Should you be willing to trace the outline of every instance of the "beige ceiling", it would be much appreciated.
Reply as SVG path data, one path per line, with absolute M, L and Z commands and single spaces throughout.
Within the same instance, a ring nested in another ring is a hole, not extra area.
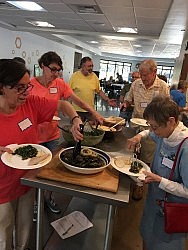
M 55 41 L 67 44 L 68 43 L 77 48 L 83 47 L 101 55 L 108 53 L 112 53 L 124 55 L 147 57 L 176 58 L 179 54 L 183 38 L 187 29 L 188 23 L 188 0 L 121 0 L 47 0 L 35 1 L 43 7 L 46 11 L 40 12 L 26 11 L 20 10 L 0 0 L 0 25 L 1 27 L 17 31 L 27 31 Z M 35 27 L 25 21 L 46 21 L 54 25 L 56 28 L 43 28 Z M 138 34 L 129 34 L 117 33 L 116 28 L 121 27 L 137 28 Z M 112 39 L 112 37 L 105 38 L 104 36 L 120 36 L 120 40 Z M 99 42 L 96 44 L 90 44 L 91 41 Z M 134 46 L 139 45 L 140 47 Z

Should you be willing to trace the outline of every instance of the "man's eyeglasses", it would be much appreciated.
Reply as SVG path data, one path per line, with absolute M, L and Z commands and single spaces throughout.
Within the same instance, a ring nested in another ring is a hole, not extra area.
M 132 76 L 133 79 L 139 79 L 141 77 L 136 76 Z
M 26 84 L 17 84 L 19 85 L 12 87 L 17 90 L 18 94 L 22 94 L 26 92 L 27 91 L 31 91 L 32 90 L 34 86 L 30 83 Z
M 54 67 L 52 68 L 49 66 L 45 66 L 50 69 L 51 73 L 58 73 L 56 72 L 61 73 L 63 71 L 62 68 L 58 69 Z

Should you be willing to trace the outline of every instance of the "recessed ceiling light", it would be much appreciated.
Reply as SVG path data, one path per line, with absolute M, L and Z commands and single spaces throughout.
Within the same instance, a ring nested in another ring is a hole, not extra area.
M 100 42 L 96 41 L 86 41 L 89 43 L 94 44 L 98 44 Z
M 45 9 L 41 7 L 41 6 L 34 2 L 28 1 L 5 1 L 8 2 L 8 3 L 13 5 L 20 9 L 24 10 L 33 11 L 45 11 Z
M 37 21 L 25 21 L 35 26 L 42 27 L 55 27 L 55 26 L 47 22 Z
M 100 36 L 107 39 L 116 40 L 130 40 L 126 37 L 120 36 L 114 36 L 106 35 L 102 35 Z
M 96 22 L 93 24 L 100 26 L 105 26 L 105 23 Z
M 133 28 L 123 27 L 119 27 L 114 29 L 118 32 L 129 33 L 137 33 L 137 28 Z
M 133 46 L 139 48 L 143 47 L 142 46 L 138 44 L 134 44 Z

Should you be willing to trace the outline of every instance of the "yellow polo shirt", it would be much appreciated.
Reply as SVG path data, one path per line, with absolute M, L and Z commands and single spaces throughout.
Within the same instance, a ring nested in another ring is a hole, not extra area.
M 87 76 L 85 76 L 80 72 L 82 71 L 78 71 L 74 73 L 73 74 L 70 79 L 69 83 L 70 87 L 79 98 L 85 102 L 90 106 L 94 108 L 94 103 L 95 93 L 98 93 L 100 90 L 100 83 L 98 78 L 94 72 L 93 72 Z M 73 103 L 74 104 L 72 104 L 76 111 L 85 112 L 87 112 L 78 106 Z

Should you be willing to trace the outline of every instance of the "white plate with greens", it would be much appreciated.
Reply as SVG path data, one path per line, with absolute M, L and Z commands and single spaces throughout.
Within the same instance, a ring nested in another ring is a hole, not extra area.
M 12 145 L 7 145 L 6 147 L 11 149 L 14 153 L 10 153 L 6 152 L 1 155 L 1 159 L 3 163 L 10 167 L 18 169 L 34 169 L 39 168 L 47 164 L 51 161 L 52 157 L 52 155 L 51 151 L 47 148 L 41 145 L 37 144 L 10 144 Z M 20 153 L 21 151 L 21 155 L 17 154 L 13 154 L 17 152 Z M 28 159 L 23 159 L 26 158 Z
M 149 171 L 149 172 L 151 171 L 148 165 L 142 161 L 138 159 L 132 158 L 129 156 L 116 156 L 111 159 L 111 165 L 117 170 L 121 172 L 130 176 L 140 177 L 138 176 L 143 175 L 143 170 Z M 130 170 L 132 161 L 136 161 L 142 166 L 139 171 L 138 173 L 131 172 Z

